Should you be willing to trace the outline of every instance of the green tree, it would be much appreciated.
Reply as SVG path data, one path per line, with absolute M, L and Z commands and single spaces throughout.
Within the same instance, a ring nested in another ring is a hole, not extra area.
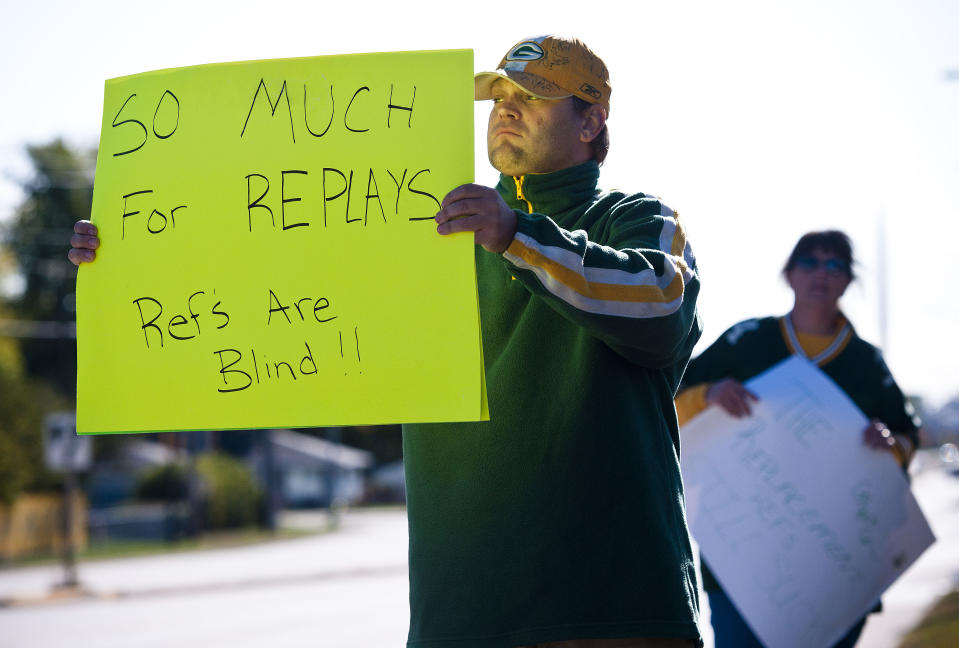
M 18 347 L 14 338 L 0 337 L 0 504 L 10 504 L 22 490 L 39 490 L 52 488 L 56 483 L 56 477 L 46 470 L 43 463 L 43 410 L 41 403 L 55 400 L 47 388 L 25 379 L 20 369 L 21 364 Z M 0 319 L 5 315 L 0 307 Z
M 74 221 L 90 217 L 95 157 L 94 151 L 77 150 L 58 139 L 47 144 L 26 147 L 33 167 L 33 176 L 22 183 L 25 199 L 16 209 L 10 223 L 5 226 L 0 239 L 12 253 L 24 287 L 21 293 L 7 300 L 8 309 L 17 320 L 30 323 L 19 327 L 20 344 L 26 375 L 51 384 L 60 394 L 72 398 L 75 394 L 76 366 L 76 342 L 71 333 L 75 317 L 75 288 L 76 268 L 67 260 L 66 255 Z
M 75 394 L 76 368 L 76 344 L 73 336 L 75 269 L 66 258 L 73 221 L 89 217 L 92 198 L 92 177 L 95 164 L 93 152 L 73 150 L 59 139 L 47 144 L 26 148 L 33 167 L 32 176 L 21 184 L 26 196 L 7 222 L 0 223 L 0 281 L 18 274 L 23 289 L 11 295 L 0 293 L 0 501 L 9 503 L 22 490 L 45 490 L 56 486 L 58 477 L 45 469 L 43 463 L 43 417 L 46 412 L 72 408 Z
M 180 500 L 186 500 L 189 496 L 189 472 L 183 465 L 173 463 L 165 465 L 157 466 L 145 472 L 140 478 L 136 488 L 136 495 L 138 499 L 170 502 Z
M 242 462 L 225 453 L 204 453 L 196 462 L 196 469 L 203 482 L 207 528 L 216 529 L 234 528 L 254 525 L 257 520 L 261 495 L 260 490 L 249 468 Z

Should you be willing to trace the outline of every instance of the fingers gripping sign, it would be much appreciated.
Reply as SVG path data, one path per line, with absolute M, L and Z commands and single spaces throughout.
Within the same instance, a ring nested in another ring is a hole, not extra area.
M 863 431 L 863 440 L 866 445 L 872 448 L 891 452 L 901 466 L 907 466 L 912 457 L 913 447 L 911 441 L 904 435 L 898 435 L 894 433 L 880 420 L 873 418 Z
M 436 214 L 437 232 L 442 235 L 470 231 L 474 232 L 474 242 L 492 253 L 501 253 L 507 249 L 516 233 L 517 221 L 515 212 L 508 206 L 494 189 L 485 186 L 473 184 L 464 184 L 450 191 L 443 200 L 440 211 Z
M 76 222 L 74 226 L 74 234 L 71 239 L 71 248 L 68 253 L 68 257 L 70 261 L 77 265 L 94 261 L 96 254 L 96 250 L 99 246 L 100 241 L 97 235 L 97 228 L 90 221 L 84 220 Z
M 706 403 L 718 405 L 733 417 L 740 418 L 751 416 L 752 412 L 751 404 L 759 401 L 755 393 L 749 390 L 740 382 L 733 378 L 726 378 L 711 384 L 706 393 Z
M 874 417 L 863 431 L 863 439 L 865 444 L 876 449 L 890 450 L 895 444 L 895 438 L 887 426 L 882 422 Z

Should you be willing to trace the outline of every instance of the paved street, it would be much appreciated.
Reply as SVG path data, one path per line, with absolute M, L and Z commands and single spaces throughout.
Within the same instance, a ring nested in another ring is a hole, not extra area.
M 922 617 L 927 610 L 943 595 L 959 585 L 959 475 L 953 475 L 939 467 L 931 467 L 913 476 L 912 488 L 937 540 L 919 559 L 883 596 L 884 612 L 870 616 L 858 645 L 863 648 L 893 648 L 898 642 Z M 959 469 L 954 463 L 953 469 Z
M 52 648 L 68 644 L 80 648 L 149 648 L 190 647 L 219 648 L 300 647 L 389 648 L 404 645 L 408 623 L 407 533 L 405 512 L 398 510 L 346 514 L 338 532 L 293 540 L 284 540 L 247 547 L 85 563 L 80 566 L 81 580 L 92 596 L 41 603 L 61 574 L 55 566 L 0 572 L 0 600 L 15 599 L 18 603 L 0 610 L 0 648 Z
M 80 648 L 219 648 L 289 647 L 382 648 L 403 646 L 408 624 L 407 533 L 405 516 L 402 510 L 347 513 L 338 532 L 292 540 L 283 540 L 245 547 L 83 563 L 79 574 L 90 595 L 50 601 L 50 585 L 61 577 L 57 566 L 0 571 L 0 600 L 8 603 L 0 611 L 0 648 L 49 648 L 68 645 Z M 859 647 L 891 648 L 938 598 L 956 584 L 959 563 L 959 478 L 935 466 L 914 476 L 913 489 L 939 540 L 884 596 L 886 611 L 870 619 Z

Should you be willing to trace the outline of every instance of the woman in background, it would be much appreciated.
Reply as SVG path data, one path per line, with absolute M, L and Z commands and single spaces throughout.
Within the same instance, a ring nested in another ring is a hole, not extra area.
M 838 385 L 871 421 L 863 433 L 863 441 L 867 446 L 891 452 L 905 471 L 918 443 L 919 420 L 892 377 L 878 349 L 858 337 L 839 307 L 839 300 L 854 277 L 852 245 L 844 232 L 830 230 L 808 233 L 799 239 L 782 272 L 794 295 L 794 306 L 786 316 L 746 320 L 733 326 L 689 364 L 676 403 L 681 425 L 710 405 L 717 405 L 736 418 L 748 416 L 757 397 L 744 386 L 744 382 L 792 355 L 800 355 L 814 363 Z M 762 646 L 703 561 L 703 583 L 709 599 L 716 648 L 746 648 Z M 835 646 L 843 648 L 854 646 L 865 624 L 863 616 Z

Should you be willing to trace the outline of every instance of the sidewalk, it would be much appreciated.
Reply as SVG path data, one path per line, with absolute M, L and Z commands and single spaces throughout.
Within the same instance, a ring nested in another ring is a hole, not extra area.
M 936 537 L 936 541 L 882 596 L 884 611 L 870 616 L 857 647 L 862 648 L 895 648 L 901 640 L 943 596 L 959 585 L 959 476 L 953 475 L 941 465 L 932 464 L 913 476 L 912 489 Z M 953 469 L 959 468 L 953 463 Z
M 407 573 L 407 531 L 405 509 L 353 511 L 343 514 L 338 530 L 333 533 L 232 548 L 80 562 L 78 568 L 82 591 L 55 593 L 52 586 L 63 578 L 59 564 L 0 570 L 0 608 L 61 602 L 74 598 L 109 599 L 250 587 L 348 577 L 371 573 L 390 572 Z M 318 528 L 326 522 L 323 514 L 295 513 L 284 522 L 301 529 Z
M 254 616 L 266 609 L 258 600 L 265 592 L 290 596 L 275 602 L 274 612 L 306 600 L 298 622 L 275 621 L 263 631 L 275 639 L 280 633 L 315 629 L 318 616 L 328 607 L 328 633 L 343 626 L 343 636 L 356 635 L 359 646 L 395 646 L 406 622 L 407 528 L 405 510 L 347 511 L 337 532 L 239 547 L 85 562 L 79 564 L 79 577 L 86 591 L 69 597 L 51 597 L 52 586 L 62 578 L 60 565 L 0 570 L 0 623 L 34 628 L 35 645 L 54 645 L 72 632 L 67 630 L 42 644 L 37 624 L 66 624 L 77 632 L 87 632 L 79 617 L 116 619 L 98 606 L 65 605 L 66 601 L 86 602 L 141 601 L 144 615 L 136 623 L 128 605 L 123 614 L 133 624 L 147 622 L 157 605 L 168 606 L 181 603 L 184 608 L 204 610 L 204 602 L 227 592 L 236 603 L 229 614 Z M 885 611 L 869 618 L 858 648 L 892 648 L 955 583 L 959 570 L 959 477 L 932 463 L 914 475 L 912 489 L 938 540 L 883 596 Z M 308 512 L 285 517 L 284 525 L 302 529 L 321 528 L 326 520 Z M 381 638 L 372 627 L 359 634 L 354 620 L 387 616 L 392 622 Z M 257 644 L 242 627 L 231 636 L 224 625 L 222 641 L 234 648 Z M 273 645 L 312 645 L 310 636 Z M 705 608 L 703 632 L 709 648 L 713 645 Z M 45 611 L 22 619 L 16 611 Z M 329 601 L 343 602 L 344 607 L 330 609 Z M 345 609 L 352 596 L 358 599 L 353 608 Z M 338 639 L 337 646 L 352 645 Z M 210 624 L 209 615 L 200 625 Z

